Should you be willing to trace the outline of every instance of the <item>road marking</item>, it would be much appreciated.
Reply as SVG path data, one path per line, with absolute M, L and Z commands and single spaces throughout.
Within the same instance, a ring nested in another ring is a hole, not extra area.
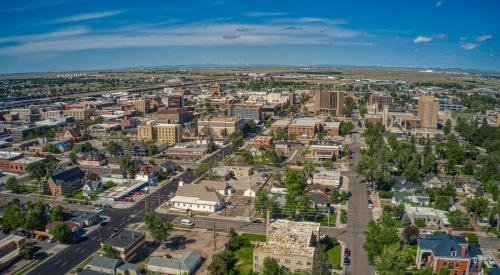
M 93 236 L 95 237 L 91 238 L 91 240 L 95 240 L 97 237 L 98 236 Z
M 67 263 L 68 262 L 64 262 L 61 266 L 62 267 L 64 267 Z
M 54 264 L 58 265 L 62 260 L 59 260 Z
M 78 252 L 80 248 L 78 246 L 75 250 L 75 252 Z
M 86 250 L 87 249 L 82 249 L 80 253 L 81 254 L 85 252 Z

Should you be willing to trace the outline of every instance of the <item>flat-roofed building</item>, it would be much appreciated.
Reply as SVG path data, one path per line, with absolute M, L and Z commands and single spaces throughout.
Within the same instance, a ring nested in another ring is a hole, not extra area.
M 432 96 L 423 96 L 418 99 L 417 115 L 421 120 L 421 127 L 423 128 L 436 129 L 438 121 L 438 113 L 440 109 L 439 102 Z
M 237 130 L 242 130 L 246 124 L 245 120 L 240 118 L 224 117 L 213 117 L 215 118 L 203 119 L 198 120 L 198 135 L 204 135 L 204 128 L 206 127 L 211 130 L 213 135 L 216 137 L 223 137 L 224 130 L 228 136 Z
M 138 256 L 144 247 L 146 241 L 145 234 L 141 232 L 132 231 L 127 229 L 123 229 L 115 235 L 109 240 L 104 243 L 111 245 L 113 249 L 117 254 L 118 258 L 122 260 L 127 262 L 133 259 Z
M 324 140 L 322 141 L 314 141 L 312 145 L 310 147 L 310 157 L 320 160 L 333 160 L 337 159 L 340 155 L 342 147 L 340 145 L 333 141 L 329 140 Z
M 337 115 L 342 115 L 342 108 L 344 104 L 345 92 L 341 91 L 326 91 L 316 90 L 314 94 L 315 106 L 314 112 L 327 113 L 329 114 L 333 112 Z
M 293 135 L 296 139 L 313 139 L 315 135 L 319 125 L 316 119 L 314 118 L 299 118 L 293 121 L 292 122 L 288 127 L 288 132 Z
M 140 112 L 145 113 L 149 112 L 150 106 L 150 100 L 148 99 L 138 99 L 133 101 L 133 105 L 135 110 Z
M 36 157 L 24 156 L 24 154 L 19 152 L 0 151 L 0 170 L 11 172 L 26 172 L 28 165 L 32 163 L 39 162 L 46 159 L 40 157 Z
M 137 126 L 137 138 L 141 141 L 145 141 L 156 140 L 157 143 L 165 143 L 169 145 L 173 145 L 181 141 L 180 125 L 176 124 L 162 123 L 158 123 L 154 121 L 149 121 L 144 124 Z
M 183 108 L 171 108 L 167 109 L 161 109 L 152 115 L 153 119 L 159 121 L 171 123 L 180 123 L 180 124 L 185 122 L 191 120 L 192 116 L 191 112 L 190 112 Z
M 76 120 L 86 120 L 90 118 L 92 116 L 93 112 L 91 109 L 77 108 L 71 108 L 73 109 L 69 109 L 63 110 L 64 117 L 65 116 L 73 117 Z
M 322 168 L 316 168 L 314 171 L 312 183 L 315 184 L 326 185 L 331 186 L 337 188 L 339 187 L 341 182 L 341 178 L 340 171 L 330 169 Z
M 252 119 L 256 121 L 260 121 L 262 118 L 262 105 L 260 104 L 252 104 L 247 103 L 243 104 L 229 104 L 228 108 L 229 110 L 229 115 L 232 116 L 245 119 Z
M 326 135 L 327 136 L 331 137 L 335 137 L 339 136 L 340 132 L 340 122 L 324 122 L 323 125 L 323 129 Z
M 282 119 L 280 120 L 278 120 L 272 123 L 271 127 L 271 131 L 275 132 L 276 131 L 281 129 L 284 130 L 288 130 L 288 126 L 290 125 L 290 120 Z
M 180 131 L 180 126 L 176 124 L 173 124 L 161 123 L 154 126 L 154 132 L 156 132 L 156 139 L 158 143 L 165 143 L 169 145 L 173 145 L 179 142 L 180 142 L 181 138 Z
M 253 253 L 253 270 L 258 272 L 262 271 L 263 267 L 264 259 L 268 257 L 276 259 L 279 265 L 284 267 L 293 272 L 306 272 L 311 273 L 314 260 L 317 254 L 317 244 L 319 239 L 320 227 L 320 223 L 306 222 L 299 222 L 284 220 L 277 220 L 269 225 L 266 242 L 256 244 Z
M 384 105 L 385 106 L 391 106 L 393 101 L 393 97 L 388 94 L 384 93 L 373 93 L 370 95 L 369 104 L 371 105 L 376 104 L 379 109 L 382 109 Z

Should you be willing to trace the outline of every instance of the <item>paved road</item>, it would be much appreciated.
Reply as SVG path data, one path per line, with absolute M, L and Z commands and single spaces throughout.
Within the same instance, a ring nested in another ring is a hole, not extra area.
M 110 209 L 105 211 L 104 215 L 109 216 L 110 220 L 108 224 L 91 233 L 77 243 L 72 245 L 60 253 L 54 256 L 28 273 L 31 275 L 40 275 L 49 274 L 53 275 L 64 274 L 68 272 L 99 249 L 101 240 L 105 240 L 111 236 L 114 230 L 118 230 L 123 228 L 132 223 L 143 221 L 146 209 L 149 213 L 166 201 L 169 193 L 175 192 L 178 185 L 178 181 L 191 182 L 196 178 L 192 170 L 187 170 L 182 173 L 176 178 L 163 186 L 149 196 L 143 201 L 127 209 Z M 225 147 L 205 160 L 216 162 L 222 160 L 223 156 L 230 154 L 230 147 Z M 207 228 L 212 228 L 214 223 L 211 219 L 205 218 L 195 218 L 196 226 Z M 252 225 L 247 223 L 250 232 L 265 232 L 263 225 Z M 163 219 L 177 223 L 182 218 L 175 215 L 162 215 Z M 216 220 L 216 228 L 222 230 L 226 228 L 227 222 L 222 220 Z M 244 228 L 244 223 L 230 221 L 230 227 L 239 228 Z
M 368 222 L 372 217 L 372 213 L 367 204 L 368 198 L 366 193 L 367 189 L 365 184 L 361 183 L 354 170 L 354 166 L 350 166 L 349 172 L 345 173 L 349 178 L 349 191 L 353 194 L 348 205 L 348 224 L 344 231 L 339 234 L 337 238 L 345 242 L 347 246 L 351 251 L 351 264 L 346 269 L 346 274 L 374 274 L 374 270 L 368 261 L 367 255 L 362 246 L 363 246 L 365 238 L 364 233 L 367 226 Z M 361 129 L 356 127 L 352 136 L 352 143 L 351 147 L 352 153 L 352 162 L 355 166 L 359 157 L 361 144 L 360 135 Z M 353 125 L 357 125 L 357 120 L 355 120 Z

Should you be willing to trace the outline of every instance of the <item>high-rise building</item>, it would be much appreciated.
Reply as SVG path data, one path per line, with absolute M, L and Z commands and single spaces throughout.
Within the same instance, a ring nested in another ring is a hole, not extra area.
M 369 104 L 372 105 L 376 104 L 379 110 L 383 110 L 383 106 L 389 106 L 392 104 L 393 100 L 392 96 L 388 95 L 390 94 L 380 93 L 374 93 L 370 95 Z
M 240 118 L 224 117 L 216 117 L 208 119 L 202 119 L 198 120 L 198 135 L 205 135 L 206 128 L 210 129 L 211 133 L 216 137 L 222 137 L 225 135 L 229 135 L 238 130 L 242 130 L 246 124 L 245 120 Z
M 417 115 L 421 120 L 421 127 L 424 128 L 436 129 L 438 121 L 438 113 L 440 109 L 439 102 L 432 96 L 423 96 L 418 99 L 418 106 Z
M 150 107 L 150 100 L 148 99 L 136 99 L 138 100 L 134 100 L 133 104 L 136 111 L 143 112 L 141 113 L 146 113 L 149 111 Z
M 330 113 L 333 111 L 337 115 L 342 115 L 342 108 L 344 104 L 345 92 L 341 91 L 326 91 L 316 90 L 314 95 L 315 101 L 315 112 L 326 113 Z
M 228 107 L 229 111 L 229 115 L 232 116 L 245 119 L 252 119 L 258 121 L 262 120 L 262 105 L 258 104 L 230 104 Z
M 192 113 L 188 111 L 183 108 L 170 108 L 168 109 L 160 109 L 155 113 L 152 115 L 154 120 L 156 120 L 171 123 L 181 123 L 181 124 L 192 119 Z
M 167 101 L 166 104 L 168 108 L 183 108 L 184 106 L 184 98 L 183 94 L 172 94 L 167 97 Z

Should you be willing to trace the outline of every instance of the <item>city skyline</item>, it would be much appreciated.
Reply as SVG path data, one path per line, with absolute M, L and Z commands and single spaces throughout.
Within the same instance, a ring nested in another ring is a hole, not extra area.
M 237 66 L 253 64 L 295 66 L 336 65 L 435 68 L 459 68 L 498 71 L 500 67 L 498 33 L 499 19 L 495 16 L 500 4 L 494 1 L 457 1 L 435 0 L 406 2 L 386 1 L 379 3 L 364 1 L 350 3 L 318 1 L 313 4 L 295 1 L 266 3 L 262 1 L 244 2 L 228 1 L 174 2 L 150 1 L 146 3 L 136 3 L 132 1 L 86 1 L 55 0 L 53 1 L 18 3 L 6 0 L 0 4 L 0 14 L 3 19 L 0 34 L 0 73 L 105 69 L 155 66 L 204 64 Z

